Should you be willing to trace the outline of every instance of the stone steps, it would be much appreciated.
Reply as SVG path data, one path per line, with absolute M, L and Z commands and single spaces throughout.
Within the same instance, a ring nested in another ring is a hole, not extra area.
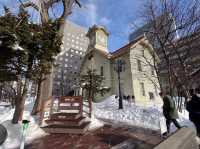
M 52 119 L 49 119 L 45 120 L 46 123 L 50 125 L 54 125 L 54 124 L 62 126 L 79 126 L 85 121 L 85 117 L 81 117 L 77 119 L 65 119 L 67 118 L 63 119 L 56 118 Z
M 45 132 L 50 133 L 62 133 L 77 134 L 82 134 L 87 131 L 89 126 L 90 122 L 85 122 L 83 123 L 79 126 L 63 126 L 54 124 L 52 125 L 46 126 L 42 128 Z
M 81 114 L 77 113 L 70 113 L 61 112 L 57 113 L 51 114 L 50 119 L 70 119 L 68 120 L 73 119 L 77 119 L 81 117 Z

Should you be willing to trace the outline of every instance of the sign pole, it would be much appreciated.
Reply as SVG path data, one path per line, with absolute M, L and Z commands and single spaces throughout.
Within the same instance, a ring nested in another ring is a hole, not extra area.
M 26 134 L 29 124 L 30 121 L 26 120 L 23 120 L 22 123 L 22 135 L 21 140 L 20 149 L 24 149 L 25 141 Z

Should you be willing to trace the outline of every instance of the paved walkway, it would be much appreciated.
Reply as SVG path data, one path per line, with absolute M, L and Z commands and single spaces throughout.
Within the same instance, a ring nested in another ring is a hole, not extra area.
M 34 141 L 30 144 L 25 147 L 27 149 L 109 149 L 115 146 L 128 140 L 129 142 L 134 143 L 134 148 L 141 149 L 151 149 L 161 141 L 160 137 L 159 132 L 154 131 L 146 129 L 129 126 L 112 126 L 108 124 L 104 126 L 104 127 L 92 132 L 88 132 L 83 135 L 79 135 L 59 134 L 51 134 L 44 137 L 36 140 Z

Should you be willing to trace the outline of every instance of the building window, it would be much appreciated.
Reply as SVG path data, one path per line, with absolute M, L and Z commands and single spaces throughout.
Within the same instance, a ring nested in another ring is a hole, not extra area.
M 151 66 L 151 74 L 154 75 L 154 68 L 155 67 Z
M 100 75 L 103 76 L 104 76 L 104 73 L 103 66 L 101 66 Z
M 145 53 L 143 49 L 142 52 L 142 57 L 145 57 Z
M 137 59 L 138 71 L 142 71 L 142 67 L 141 62 L 142 61 L 138 60 Z
M 158 92 L 157 87 L 154 83 L 154 87 L 156 96 L 158 96 Z
M 144 97 L 145 96 L 145 92 L 144 83 L 142 82 L 141 81 L 140 86 L 141 93 Z
M 155 98 L 154 99 L 154 94 L 151 92 L 149 92 L 149 96 L 150 100 L 154 100 Z

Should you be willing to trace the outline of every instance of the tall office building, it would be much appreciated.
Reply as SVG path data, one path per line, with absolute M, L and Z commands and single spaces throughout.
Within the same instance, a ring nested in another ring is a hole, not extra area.
M 79 77 L 80 67 L 82 59 L 83 58 L 88 47 L 89 39 L 86 37 L 87 29 L 68 21 L 66 21 L 64 29 L 63 44 L 61 53 L 57 56 L 56 63 L 55 61 L 56 66 L 54 67 L 53 92 L 52 92 L 54 96 L 65 96 L 71 94 L 75 91 L 78 86 L 79 82 Z

